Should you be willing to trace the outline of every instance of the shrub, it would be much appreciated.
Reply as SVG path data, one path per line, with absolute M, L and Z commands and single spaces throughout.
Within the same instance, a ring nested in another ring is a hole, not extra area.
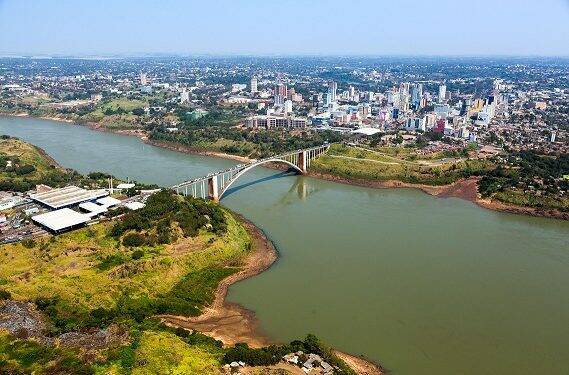
M 7 300 L 11 299 L 11 293 L 8 291 L 1 289 L 0 290 L 0 300 Z
M 36 245 L 36 244 L 35 240 L 31 239 L 27 239 L 27 240 L 22 241 L 22 245 L 27 248 L 30 249 L 35 247 Z
M 33 172 L 37 169 L 34 166 L 30 165 L 22 165 L 24 166 L 17 167 L 15 171 L 16 174 L 19 175 L 25 175 Z
M 122 243 L 123 245 L 129 247 L 138 247 L 143 245 L 146 241 L 144 235 L 137 233 L 129 233 L 123 238 Z
M 143 251 L 139 249 L 133 252 L 131 257 L 135 260 L 141 259 L 144 255 L 144 251 Z

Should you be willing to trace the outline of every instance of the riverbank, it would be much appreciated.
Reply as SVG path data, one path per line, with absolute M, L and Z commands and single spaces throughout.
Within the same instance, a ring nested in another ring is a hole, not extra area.
M 569 213 L 560 211 L 510 205 L 498 201 L 487 199 L 482 199 L 478 193 L 478 187 L 479 177 L 473 177 L 459 180 L 451 184 L 438 186 L 430 185 L 405 183 L 397 180 L 387 180 L 383 181 L 377 180 L 349 179 L 333 175 L 316 172 L 309 172 L 308 176 L 333 182 L 364 187 L 383 189 L 405 188 L 406 189 L 417 189 L 432 196 L 442 198 L 454 197 L 463 199 L 474 203 L 483 208 L 496 211 L 529 216 L 550 218 L 562 220 L 569 220 Z
M 230 303 L 225 300 L 229 287 L 238 282 L 256 276 L 269 268 L 278 260 L 278 253 L 274 245 L 261 230 L 251 222 L 240 215 L 233 213 L 249 233 L 253 241 L 253 250 L 244 261 L 243 270 L 224 279 L 218 285 L 213 303 L 205 309 L 203 314 L 197 317 L 190 317 L 170 315 L 163 315 L 158 317 L 165 324 L 171 327 L 178 327 L 191 330 L 195 330 L 221 341 L 226 345 L 230 346 L 239 343 L 246 343 L 250 346 L 257 348 L 274 344 L 260 329 L 254 313 L 235 303 Z M 335 354 L 347 363 L 353 370 L 362 375 L 379 375 L 383 373 L 380 366 L 365 359 L 349 354 L 334 350 Z
M 225 302 L 229 287 L 236 282 L 250 278 L 259 274 L 268 269 L 277 259 L 277 252 L 275 247 L 260 229 L 240 215 L 234 214 L 246 229 L 251 237 L 253 244 L 253 251 L 249 253 L 243 263 L 241 271 L 222 280 L 217 287 L 213 302 L 200 316 L 192 317 L 169 315 L 158 316 L 166 325 L 198 331 L 221 341 L 226 345 L 233 345 L 244 341 L 252 347 L 261 347 L 270 345 L 269 339 L 260 332 L 254 313 L 236 304 Z
M 167 142 L 151 140 L 147 138 L 142 141 L 153 146 L 165 148 L 172 151 L 192 154 L 205 156 L 222 158 L 232 160 L 238 161 L 244 163 L 249 163 L 255 160 L 247 157 L 219 152 L 210 151 L 202 149 L 194 148 L 187 146 Z
M 328 174 L 310 172 L 308 176 L 334 182 L 358 186 L 376 188 L 404 188 L 417 189 L 435 197 L 456 197 L 473 202 L 483 208 L 501 212 L 537 217 L 543 217 L 569 221 L 569 213 L 551 209 L 544 209 L 507 204 L 500 201 L 480 198 L 478 194 L 478 178 L 463 179 L 451 184 L 438 186 L 406 183 L 396 180 L 369 180 L 349 179 Z M 71 120 L 58 117 L 38 117 L 43 119 L 88 127 L 93 130 L 136 137 L 148 144 L 177 152 L 214 157 L 248 163 L 255 160 L 246 157 L 219 152 L 209 151 L 172 143 L 150 140 L 147 133 L 141 129 L 107 129 L 96 123 L 79 123 Z M 17 117 L 33 117 L 26 113 L 8 114 L 2 113 L 0 116 Z M 265 167 L 282 170 L 281 165 L 265 165 Z

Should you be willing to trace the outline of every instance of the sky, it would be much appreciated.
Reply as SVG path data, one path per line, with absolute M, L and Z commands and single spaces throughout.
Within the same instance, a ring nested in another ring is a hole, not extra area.
M 279 0 L 63 0 L 0 0 L 0 54 L 51 55 L 129 55 L 150 54 L 277 55 L 508 55 L 569 56 L 569 0 Z

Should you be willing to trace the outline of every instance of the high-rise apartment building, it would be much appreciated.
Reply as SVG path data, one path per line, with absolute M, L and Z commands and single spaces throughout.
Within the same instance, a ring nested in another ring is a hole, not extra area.
M 337 100 L 337 83 L 333 81 L 330 81 L 328 84 L 328 92 L 330 95 L 331 102 L 336 102 Z
M 446 85 L 440 85 L 439 88 L 439 92 L 438 99 L 439 103 L 443 103 L 446 99 Z
M 258 92 L 258 82 L 256 77 L 254 75 L 251 79 L 250 86 L 250 91 L 253 95 L 254 94 Z

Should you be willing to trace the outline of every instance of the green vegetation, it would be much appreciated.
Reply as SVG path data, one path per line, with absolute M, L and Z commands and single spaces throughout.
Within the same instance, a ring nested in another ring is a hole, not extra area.
M 0 190 L 23 192 L 33 189 L 38 183 L 54 187 L 59 187 L 73 184 L 88 188 L 104 188 L 108 186 L 108 178 L 114 177 L 109 174 L 98 172 L 93 172 L 84 176 L 73 170 L 61 168 L 40 149 L 17 138 L 1 135 L 0 140 Z M 141 189 L 157 188 L 156 185 L 137 184 L 133 190 L 135 194 Z M 116 183 L 122 182 L 115 178 Z
M 569 211 L 569 198 L 565 194 L 569 189 L 569 181 L 563 177 L 569 172 L 569 155 L 563 155 L 555 157 L 540 155 L 530 151 L 511 154 L 508 159 L 505 167 L 501 166 L 487 173 L 481 180 L 479 184 L 479 192 L 484 197 L 490 197 L 506 203 L 522 206 L 538 208 L 556 209 L 565 212 Z
M 145 331 L 142 335 L 139 345 L 135 353 L 135 361 L 138 363 L 145 363 L 144 366 L 139 366 L 133 369 L 132 375 L 150 375 L 163 373 L 182 374 L 221 374 L 219 367 L 219 356 L 198 345 L 189 345 L 183 339 L 169 332 Z
M 107 99 L 100 102 L 91 110 L 75 119 L 75 121 L 82 122 L 92 122 L 101 124 L 107 128 L 119 130 L 126 129 L 141 128 L 142 119 L 145 114 L 144 108 L 149 105 L 148 100 L 119 98 Z
M 78 174 L 59 168 L 39 149 L 31 145 L 16 138 L 5 136 L 0 136 L 0 190 L 9 191 L 26 191 L 32 188 L 39 183 L 44 183 L 54 185 L 64 184 L 79 177 Z
M 492 164 L 481 160 L 474 160 L 465 159 L 445 161 L 441 160 L 406 160 L 399 157 L 409 157 L 411 150 L 402 148 L 381 148 L 379 152 L 370 151 L 341 145 L 332 145 L 329 152 L 311 163 L 311 169 L 317 172 L 335 175 L 345 178 L 382 181 L 391 180 L 397 180 L 410 183 L 433 185 L 442 185 L 454 182 L 458 179 L 482 174 L 493 168 Z M 405 150 L 397 153 L 392 149 Z
M 146 208 L 127 214 L 115 224 L 107 223 L 39 241 L 31 249 L 22 244 L 6 245 L 0 255 L 0 277 L 8 281 L 2 288 L 11 293 L 14 299 L 35 301 L 38 306 L 50 319 L 54 333 L 90 327 L 98 327 L 131 319 L 139 322 L 152 315 L 165 313 L 197 315 L 203 306 L 212 302 L 217 282 L 238 270 L 239 259 L 250 249 L 250 240 L 244 228 L 229 214 L 213 203 L 191 198 L 182 199 L 166 191 L 150 196 Z M 143 237 L 138 243 L 128 239 L 134 235 Z M 160 226 L 169 235 L 159 234 Z M 20 278 L 22 274 L 30 275 L 25 279 Z
M 114 325 L 127 334 L 120 343 L 93 352 L 82 349 L 61 349 L 56 346 L 48 346 L 0 332 L 0 373 L 77 374 L 148 374 L 169 373 L 192 374 L 221 374 L 221 365 L 232 358 L 245 358 L 249 364 L 266 364 L 281 360 L 275 356 L 293 348 L 318 353 L 344 370 L 344 374 L 352 374 L 349 369 L 312 335 L 303 342 L 295 342 L 288 346 L 250 349 L 242 344 L 225 350 L 220 342 L 199 333 L 165 327 L 152 317 L 158 314 L 168 314 L 196 316 L 213 301 L 216 288 L 221 280 L 239 270 L 242 259 L 251 248 L 251 241 L 246 231 L 232 215 L 213 202 L 180 197 L 166 190 L 150 196 L 145 208 L 125 214 L 114 222 L 102 223 L 70 233 L 26 243 L 4 245 L 0 254 L 0 299 L 32 301 L 47 319 L 49 337 L 72 331 L 90 331 Z
M 207 115 L 197 118 L 189 113 L 182 112 L 178 114 L 180 122 L 178 132 L 170 132 L 163 126 L 155 126 L 150 129 L 150 136 L 152 140 L 182 144 L 193 148 L 257 158 L 278 154 L 282 152 L 321 145 L 326 141 L 335 142 L 341 140 L 341 135 L 336 132 L 291 131 L 287 129 L 269 130 L 258 131 L 235 126 L 240 118 L 238 114 L 225 110 L 212 110 Z
M 93 374 L 91 367 L 84 363 L 74 351 L 45 346 L 35 341 L 18 339 L 8 334 L 4 331 L 0 331 L 0 373 L 5 374 Z
M 150 197 L 145 208 L 125 215 L 115 223 L 104 223 L 59 236 L 41 240 L 26 245 L 22 243 L 3 246 L 0 255 L 0 277 L 3 297 L 34 302 L 47 318 L 51 335 L 90 328 L 102 328 L 114 323 L 128 331 L 131 341 L 128 345 L 99 354 L 105 359 L 87 367 L 89 374 L 95 368 L 105 373 L 159 373 L 159 367 L 182 373 L 218 373 L 221 357 L 219 345 L 206 337 L 186 334 L 181 338 L 154 326 L 148 327 L 150 318 L 157 314 L 199 315 L 203 307 L 211 303 L 218 284 L 222 279 L 239 270 L 241 259 L 251 248 L 250 238 L 244 228 L 227 212 L 213 202 L 179 197 L 168 191 L 163 191 Z M 0 345 L 11 346 L 14 350 L 2 350 L 4 357 L 0 357 L 0 371 L 52 373 L 52 366 L 86 362 L 75 354 L 14 338 L 4 334 Z M 163 227 L 170 241 L 160 241 L 159 227 Z M 133 235 L 143 240 L 128 241 Z
M 320 355 L 323 359 L 331 365 L 338 367 L 336 374 L 355 375 L 356 373 L 351 369 L 314 335 L 308 334 L 304 341 L 296 340 L 286 345 L 273 345 L 263 348 L 251 348 L 245 344 L 236 344 L 234 347 L 227 350 L 223 358 L 224 363 L 230 363 L 234 361 L 241 361 L 256 366 L 266 366 L 273 365 L 279 362 L 284 355 L 293 352 L 301 351 L 304 353 L 312 353 Z M 301 360 L 307 360 L 301 356 Z

